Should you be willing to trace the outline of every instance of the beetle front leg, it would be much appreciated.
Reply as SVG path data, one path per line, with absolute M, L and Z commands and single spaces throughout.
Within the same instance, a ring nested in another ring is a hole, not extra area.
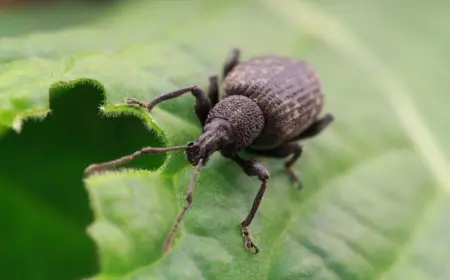
M 265 192 L 270 175 L 266 168 L 258 162 L 253 160 L 245 160 L 236 155 L 229 158 L 236 162 L 243 170 L 248 176 L 257 176 L 261 183 L 260 189 L 254 199 L 251 209 L 248 214 L 246 218 L 241 222 L 242 231 L 242 235 L 244 239 L 244 244 L 246 248 L 251 249 L 253 248 L 256 255 L 259 251 L 258 247 L 253 243 L 253 242 L 248 228 L 252 221 L 258 209 Z
M 203 127 L 205 122 L 211 108 L 210 100 L 209 99 L 202 89 L 197 86 L 191 86 L 187 87 L 163 94 L 153 99 L 147 103 L 142 102 L 133 98 L 127 98 L 125 102 L 128 104 L 134 104 L 147 109 L 150 112 L 155 106 L 163 101 L 171 99 L 176 98 L 188 92 L 192 93 L 196 99 L 196 103 L 194 107 L 195 112 Z

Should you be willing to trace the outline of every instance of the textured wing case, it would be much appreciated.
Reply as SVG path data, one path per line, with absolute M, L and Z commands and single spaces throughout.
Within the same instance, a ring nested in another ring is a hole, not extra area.
M 323 106 L 323 96 L 319 79 L 315 71 L 304 61 L 276 56 L 264 56 L 254 58 L 248 61 L 238 64 L 225 79 L 225 96 L 234 95 L 244 95 L 256 102 L 263 112 L 265 120 L 265 126 L 259 137 L 252 144 L 252 148 L 270 149 L 297 136 L 316 119 Z

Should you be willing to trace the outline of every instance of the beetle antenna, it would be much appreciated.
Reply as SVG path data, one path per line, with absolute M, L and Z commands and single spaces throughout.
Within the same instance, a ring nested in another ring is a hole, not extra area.
M 173 240 L 185 215 L 190 207 L 191 204 L 193 200 L 193 193 L 195 184 L 197 181 L 199 174 L 201 168 L 203 164 L 203 159 L 202 160 L 201 158 L 196 166 L 195 171 L 191 179 L 188 189 L 186 199 L 187 203 L 186 204 L 182 210 L 178 215 L 175 223 L 163 246 L 163 251 L 166 252 L 170 250 L 173 242 Z
M 113 168 L 119 165 L 122 165 L 131 161 L 138 157 L 144 155 L 155 154 L 165 152 L 184 150 L 188 149 L 188 144 L 183 146 L 163 147 L 146 147 L 133 153 L 114 160 L 102 163 L 92 164 L 87 167 L 84 172 L 87 175 L 103 170 Z

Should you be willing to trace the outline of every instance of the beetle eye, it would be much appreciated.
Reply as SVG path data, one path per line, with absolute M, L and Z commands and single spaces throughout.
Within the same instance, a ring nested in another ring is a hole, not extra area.
M 189 146 L 193 146 L 194 145 L 194 141 L 191 141 L 187 143 L 188 148 Z

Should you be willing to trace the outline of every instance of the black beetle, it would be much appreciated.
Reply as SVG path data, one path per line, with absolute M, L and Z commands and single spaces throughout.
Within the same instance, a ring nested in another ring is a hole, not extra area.
M 165 100 L 178 97 L 190 91 L 196 99 L 194 110 L 203 127 L 203 134 L 195 141 L 183 146 L 160 148 L 147 147 L 130 155 L 108 162 L 90 165 L 85 171 L 87 174 L 126 163 L 141 155 L 180 150 L 185 150 L 188 161 L 196 167 L 187 192 L 187 203 L 178 216 L 176 222 L 163 247 L 164 253 L 170 249 L 173 239 L 182 220 L 192 202 L 193 189 L 201 167 L 206 164 L 211 155 L 217 151 L 238 164 L 248 176 L 256 176 L 262 183 L 248 215 L 241 223 L 245 247 L 254 249 L 255 254 L 259 252 L 249 233 L 248 228 L 256 213 L 265 191 L 269 177 L 269 174 L 265 167 L 255 160 L 247 160 L 240 157 L 237 152 L 244 150 L 256 155 L 267 157 L 282 158 L 293 155 L 284 163 L 290 178 L 301 186 L 300 179 L 290 168 L 302 153 L 302 147 L 297 141 L 316 136 L 335 119 L 332 114 L 327 114 L 321 118 L 317 117 L 323 108 L 323 95 L 319 79 L 315 71 L 305 61 L 273 55 L 259 56 L 244 62 L 239 62 L 240 50 L 233 49 L 226 61 L 223 69 L 224 97 L 219 101 L 219 91 L 218 76 L 211 76 L 208 94 L 195 85 L 161 95 L 146 103 L 133 99 L 127 99 L 125 103 L 137 105 L 150 111 L 156 105 Z

